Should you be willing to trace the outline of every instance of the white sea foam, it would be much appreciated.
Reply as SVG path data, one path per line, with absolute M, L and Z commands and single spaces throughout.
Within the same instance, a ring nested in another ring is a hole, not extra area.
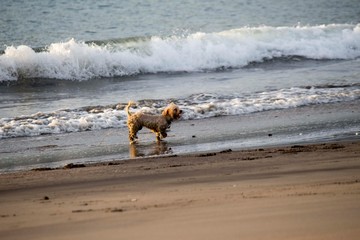
M 200 119 L 218 116 L 239 115 L 271 110 L 292 108 L 309 105 L 349 101 L 360 99 L 360 90 L 358 86 L 348 86 L 338 87 L 330 86 L 332 87 L 297 88 L 293 88 L 270 91 L 245 95 L 234 95 L 200 94 L 193 95 L 183 99 L 174 100 L 184 112 L 182 119 Z M 61 110 L 50 113 L 39 113 L 28 116 L 24 116 L 13 118 L 4 118 L 0 119 L 0 139 L 12 137 L 35 136 L 43 134 L 52 134 L 95 130 L 107 128 L 119 128 L 126 127 L 126 120 L 127 116 L 123 108 L 124 104 L 120 104 L 119 107 L 90 107 L 79 109 Z M 139 107 L 136 111 L 143 111 L 154 114 L 160 113 L 161 109 L 157 106 L 164 106 L 167 100 L 146 100 L 138 103 Z
M 341 88 L 297 88 L 283 89 L 274 91 L 257 93 L 257 94 L 238 96 L 219 96 L 215 94 L 200 95 L 196 95 L 188 99 L 179 101 L 184 113 L 183 119 L 199 119 L 219 116 L 236 115 L 246 114 L 271 110 L 293 108 L 317 104 L 323 104 L 355 100 L 360 98 L 360 89 L 356 88 Z
M 5 49 L 4 54 L 0 55 L 0 81 L 16 80 L 20 78 L 50 78 L 76 80 L 85 80 L 98 77 L 105 77 L 131 75 L 141 73 L 147 73 L 212 70 L 224 67 L 231 67 L 236 68 L 245 66 L 252 62 L 260 62 L 266 59 L 271 59 L 279 57 L 298 56 L 314 59 L 352 59 L 360 57 L 360 24 L 355 25 L 347 24 L 332 24 L 330 25 L 283 27 L 271 27 L 267 26 L 255 27 L 246 27 L 213 33 L 196 33 L 185 36 L 178 36 L 142 38 L 135 39 L 131 42 L 110 43 L 103 45 L 88 44 L 72 39 L 66 42 L 54 43 L 47 47 L 45 51 L 37 52 L 27 46 L 10 46 Z
M 111 127 L 114 128 L 125 126 L 125 117 L 121 115 L 126 113 L 111 109 L 104 109 L 103 111 L 95 113 L 91 112 L 74 110 L 73 111 L 67 110 L 61 110 L 51 113 L 37 113 L 33 115 L 14 118 L 6 118 L 0 119 L 0 138 L 27 136 L 35 136 L 45 134 L 51 134 L 73 132 L 85 131 L 102 129 Z

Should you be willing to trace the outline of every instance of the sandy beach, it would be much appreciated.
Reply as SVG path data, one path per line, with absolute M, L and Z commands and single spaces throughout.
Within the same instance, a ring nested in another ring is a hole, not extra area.
M 208 239 L 357 239 L 360 235 L 360 142 L 356 140 L 331 143 L 323 143 L 261 148 L 237 151 L 228 150 L 223 151 L 136 159 L 91 165 L 71 165 L 58 169 L 42 169 L 9 173 L 0 175 L 0 239 Z
M 331 1 L 323 0 L 289 1 L 206 1 L 34 1 L 1 1 L 0 73 L 0 240 L 30 239 L 123 240 L 139 239 L 150 240 L 237 240 L 250 239 L 293 240 L 299 239 L 360 240 L 360 1 Z M 136 102 L 129 111 L 160 115 L 169 103 L 175 103 L 182 111 L 182 116 L 171 124 L 164 140 L 158 143 L 154 134 L 144 127 L 138 134 L 138 144 L 129 145 L 128 114 L 126 107 L 130 101 Z

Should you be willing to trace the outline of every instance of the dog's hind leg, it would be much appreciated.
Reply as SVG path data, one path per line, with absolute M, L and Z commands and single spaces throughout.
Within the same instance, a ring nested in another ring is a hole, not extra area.
M 137 136 L 132 133 L 129 132 L 129 138 L 130 144 L 134 144 L 136 142 Z
M 138 128 L 137 127 L 136 125 L 129 125 L 129 138 L 130 144 L 134 144 L 136 141 L 137 138 L 138 140 L 137 132 L 142 129 L 140 128 L 142 127 Z

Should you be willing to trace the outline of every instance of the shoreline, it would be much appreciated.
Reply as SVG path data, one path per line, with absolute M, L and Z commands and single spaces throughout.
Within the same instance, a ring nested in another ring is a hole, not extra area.
M 176 156 L 167 156 L 144 158 L 93 165 L 86 167 L 53 170 L 49 171 L 24 171 L 0 175 L 0 187 L 1 223 L 0 237 L 6 239 L 70 239 L 97 239 L 101 236 L 110 239 L 132 239 L 136 238 L 159 239 L 218 239 L 223 236 L 229 239 L 326 239 L 357 239 L 360 233 L 360 140 L 331 143 L 325 143 L 263 148 L 248 150 L 214 152 Z
M 127 128 L 97 130 L 63 134 L 46 135 L 34 137 L 2 139 L 0 146 L 1 159 L 0 164 L 0 174 L 8 172 L 28 170 L 35 168 L 60 168 L 70 164 L 90 164 L 100 162 L 110 162 L 114 160 L 123 160 L 150 156 L 195 154 L 201 152 L 207 152 L 220 151 L 228 149 L 237 150 L 278 146 L 349 140 L 359 140 L 360 122 L 359 117 L 360 107 L 359 100 L 351 102 L 308 106 L 283 110 L 273 110 L 245 115 L 208 118 L 197 120 L 186 120 L 174 122 L 166 139 L 158 145 L 155 140 L 154 134 L 145 129 L 139 132 L 139 144 L 129 146 Z
M 53 173 L 55 177 L 51 178 L 56 184 L 60 177 L 66 179 L 69 177 L 67 173 L 72 171 L 77 174 L 83 171 L 82 175 L 84 176 L 90 172 L 88 180 L 93 180 L 93 174 L 98 172 L 101 177 L 108 178 L 103 173 L 108 169 L 112 167 L 117 168 L 125 167 L 124 173 L 132 175 L 136 175 L 140 172 L 151 173 L 159 173 L 155 170 L 163 168 L 166 171 L 180 167 L 189 167 L 205 165 L 220 161 L 224 165 L 232 160 L 243 161 L 250 161 L 262 159 L 271 159 L 276 155 L 287 155 L 291 157 L 301 153 L 322 153 L 341 152 L 343 149 L 350 148 L 355 155 L 360 153 L 360 139 L 347 139 L 340 141 L 332 141 L 312 143 L 293 144 L 259 147 L 238 150 L 226 149 L 218 151 L 207 151 L 194 153 L 180 154 L 156 155 L 102 162 L 83 164 L 70 163 L 60 167 L 48 168 L 35 168 L 21 171 L 9 172 L 0 174 L 0 192 L 17 188 L 14 186 L 21 186 L 21 183 L 27 184 L 26 177 L 30 177 L 38 178 L 39 187 L 50 185 L 51 181 L 42 182 L 43 178 L 46 178 Z M 67 179 L 75 182 L 81 181 L 79 179 Z M 9 187 L 5 186 L 10 183 Z M 139 167 L 139 171 L 135 170 Z M 356 146 L 359 146 L 358 150 Z

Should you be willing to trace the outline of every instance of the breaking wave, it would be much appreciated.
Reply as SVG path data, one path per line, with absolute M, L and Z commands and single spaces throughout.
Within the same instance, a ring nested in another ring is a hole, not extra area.
M 0 56 L 0 82 L 15 81 L 22 79 L 47 78 L 54 79 L 75 80 L 79 81 L 103 77 L 126 76 L 144 73 L 177 72 L 191 72 L 206 71 L 227 68 L 240 68 L 252 63 L 282 57 L 298 56 L 307 59 L 352 59 L 360 57 L 360 24 L 333 24 L 329 25 L 284 27 L 263 26 L 259 27 L 246 27 L 219 32 L 209 33 L 198 32 L 184 36 L 150 37 L 137 37 L 119 40 L 97 41 L 86 43 L 71 39 L 65 42 L 53 43 L 40 51 L 25 45 L 15 46 L 8 46 Z

